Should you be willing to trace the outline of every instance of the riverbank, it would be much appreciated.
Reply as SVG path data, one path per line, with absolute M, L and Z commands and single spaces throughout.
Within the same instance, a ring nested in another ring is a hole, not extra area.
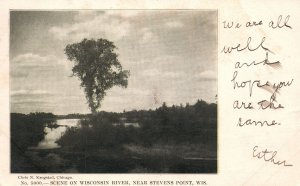
M 122 147 L 113 149 L 107 148 L 85 151 L 76 151 L 73 149 L 66 148 L 46 149 L 36 149 L 25 152 L 27 158 L 30 158 L 31 166 L 26 167 L 34 171 L 34 168 L 37 172 L 70 173 L 166 173 L 170 172 L 177 173 L 214 173 L 217 169 L 217 162 L 216 157 L 211 151 L 211 157 L 207 158 L 208 152 L 200 149 L 201 145 L 197 144 L 193 144 L 194 148 L 185 148 L 181 145 L 157 145 L 154 147 L 146 147 L 130 144 Z

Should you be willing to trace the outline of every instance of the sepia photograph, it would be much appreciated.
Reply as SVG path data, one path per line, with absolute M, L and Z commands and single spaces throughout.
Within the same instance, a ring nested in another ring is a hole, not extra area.
M 10 128 L 10 173 L 212 173 L 217 174 L 218 150 L 218 122 L 217 118 L 218 98 L 217 92 L 218 72 L 218 14 L 217 10 L 197 10 L 35 10 L 10 10 L 9 62 Z

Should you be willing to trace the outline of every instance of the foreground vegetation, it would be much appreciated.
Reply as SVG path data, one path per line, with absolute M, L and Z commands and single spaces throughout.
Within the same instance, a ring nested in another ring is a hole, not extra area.
M 44 129 L 45 123 L 53 123 L 55 120 L 55 116 L 50 113 L 32 113 L 27 115 L 23 114 L 13 113 L 11 115 L 11 163 L 12 161 L 11 168 L 11 172 L 23 172 L 25 166 L 31 171 L 39 171 L 39 166 L 32 162 L 31 158 L 27 156 L 26 152 L 29 147 L 36 146 L 44 137 Z
M 83 115 L 79 115 L 81 127 L 74 127 L 68 128 L 64 135 L 57 142 L 62 148 L 43 150 L 28 153 L 33 156 L 36 164 L 44 165 L 38 170 L 33 170 L 32 165 L 30 172 L 84 172 L 88 173 L 107 172 L 187 172 L 216 172 L 217 142 L 217 105 L 198 100 L 194 105 L 178 106 L 172 106 L 168 107 L 165 103 L 159 108 L 152 110 L 132 111 L 120 113 L 114 113 L 102 112 L 84 117 Z M 19 151 L 15 147 L 20 147 L 25 152 L 28 147 L 33 145 L 40 141 L 43 135 L 43 131 L 44 123 L 56 117 L 53 115 L 32 115 L 12 114 L 11 126 L 12 134 L 12 141 L 17 142 L 12 144 L 12 155 Z M 18 160 L 12 157 L 12 170 L 18 172 L 18 167 L 22 167 L 22 163 L 16 164 Z M 56 163 L 50 165 L 43 163 L 44 159 L 40 157 L 49 157 L 49 153 Z M 59 118 L 70 118 L 70 116 L 59 116 Z M 19 131 L 24 131 L 21 135 Z

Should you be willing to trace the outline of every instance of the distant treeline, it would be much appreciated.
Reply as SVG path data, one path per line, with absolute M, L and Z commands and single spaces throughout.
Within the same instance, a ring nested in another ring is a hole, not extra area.
M 58 116 L 56 116 L 52 113 L 39 112 L 35 112 L 35 113 L 24 114 L 20 113 L 11 113 L 11 119 L 19 118 L 23 118 L 25 117 L 33 119 L 54 119 Z
M 123 111 L 122 113 L 112 112 L 101 111 L 97 113 L 97 117 L 104 117 L 112 122 L 120 122 L 120 118 L 126 118 L 126 122 L 135 122 L 138 120 L 143 119 L 149 117 L 153 117 L 157 111 L 164 109 L 174 113 L 182 112 L 188 112 L 195 113 L 199 116 L 212 117 L 217 117 L 217 104 L 213 103 L 209 104 L 202 100 L 198 100 L 194 105 L 190 105 L 188 102 L 184 107 L 181 103 L 178 107 L 178 105 L 173 105 L 168 107 L 165 102 L 161 107 L 154 109 L 145 110 L 141 110 Z M 26 114 L 18 113 L 11 113 L 11 117 L 18 117 L 22 116 L 25 117 L 27 116 L 31 118 L 42 119 L 84 119 L 91 118 L 93 114 L 85 114 L 75 113 L 64 115 L 55 115 L 52 113 L 38 112 Z
M 120 122 L 120 119 L 125 118 L 127 122 L 135 122 L 142 119 L 154 116 L 156 112 L 162 109 L 167 109 L 169 113 L 170 112 L 196 112 L 198 116 L 212 117 L 216 117 L 217 115 L 217 104 L 213 103 L 209 104 L 206 102 L 202 100 L 197 100 L 197 101 L 194 105 L 190 105 L 188 102 L 184 107 L 181 103 L 178 107 L 178 105 L 173 105 L 168 107 L 166 103 L 163 103 L 161 107 L 154 109 L 145 110 L 141 110 L 137 111 L 138 110 L 126 111 L 124 110 L 122 113 L 101 111 L 97 113 L 98 118 L 99 117 L 104 117 L 110 121 L 111 122 Z M 56 115 L 54 116 L 58 119 L 78 119 L 91 118 L 93 114 L 86 114 L 72 113 L 74 114 L 60 115 Z

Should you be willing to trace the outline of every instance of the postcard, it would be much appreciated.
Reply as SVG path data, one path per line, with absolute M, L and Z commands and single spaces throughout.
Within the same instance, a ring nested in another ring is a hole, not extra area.
M 153 185 L 163 186 L 240 185 L 299 185 L 300 160 L 298 156 L 300 135 L 298 94 L 300 90 L 297 86 L 300 72 L 299 55 L 299 7 L 296 1 L 275 1 L 270 2 L 252 1 L 230 1 L 226 2 L 208 1 L 72 1 L 15 1 L 2 1 L 0 24 L 1 66 L 0 91 L 1 109 L 1 152 L 0 185 L 6 186 L 79 185 L 125 185 L 130 186 Z

